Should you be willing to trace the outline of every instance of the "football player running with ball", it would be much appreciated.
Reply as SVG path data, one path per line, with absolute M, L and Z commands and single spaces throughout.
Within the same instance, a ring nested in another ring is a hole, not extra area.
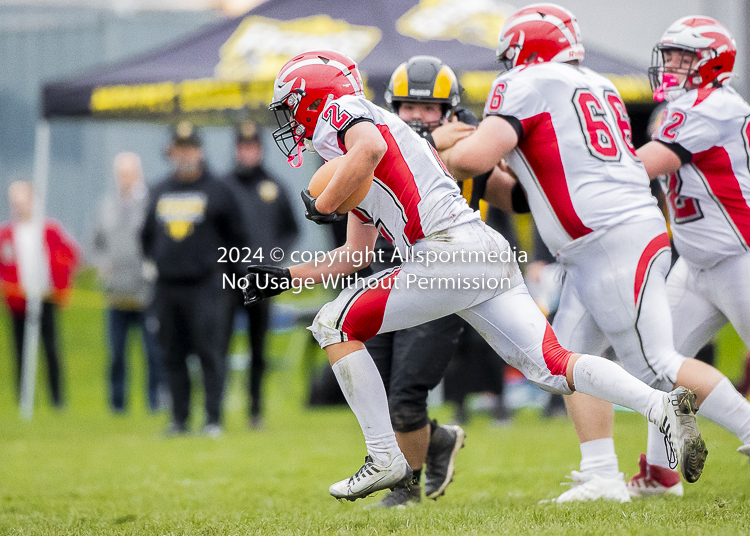
M 509 255 L 508 241 L 485 225 L 463 199 L 455 181 L 444 168 L 434 149 L 402 120 L 365 99 L 356 62 L 337 52 L 320 50 L 301 53 L 285 64 L 275 80 L 272 108 L 281 123 L 274 136 L 290 162 L 301 160 L 303 147 L 311 147 L 325 159 L 343 158 L 318 199 L 303 191 L 307 218 L 322 224 L 338 219 L 337 209 L 365 181 L 375 178 L 365 197 L 349 215 L 347 244 L 333 251 L 335 261 L 322 265 L 311 262 L 284 269 L 273 266 L 250 266 L 246 292 L 249 303 L 290 289 L 292 279 L 322 283 L 329 275 L 350 274 L 362 267 L 351 260 L 372 249 L 379 232 L 391 241 L 407 260 L 399 267 L 377 273 L 360 285 L 351 286 L 320 310 L 310 329 L 326 353 L 342 390 L 363 431 L 367 452 L 364 464 L 354 475 L 332 485 L 329 491 L 336 498 L 354 500 L 409 480 L 412 471 L 398 446 L 391 423 L 383 382 L 363 342 L 376 334 L 410 327 L 455 313 L 471 323 L 505 360 L 546 391 L 568 394 L 576 390 L 637 410 L 665 432 L 689 476 L 701 474 L 705 447 L 698 430 L 694 412 L 695 395 L 681 387 L 668 394 L 657 391 L 601 357 L 571 353 L 560 346 L 547 321 L 527 292 L 517 264 Z M 431 283 L 451 280 L 457 285 L 452 289 Z M 479 281 L 479 285 L 462 285 L 465 279 Z M 428 261 L 447 257 L 458 261 Z
M 702 414 L 744 438 L 750 431 L 750 407 L 719 371 L 697 360 L 687 359 L 675 350 L 665 279 L 670 267 L 670 248 L 664 220 L 650 192 L 648 175 L 633 146 L 629 120 L 621 98 L 611 81 L 577 64 L 584 52 L 576 19 L 570 12 L 553 4 L 537 4 L 522 9 L 508 19 L 499 36 L 498 56 L 513 68 L 495 79 L 485 107 L 485 118 L 476 131 L 443 154 L 449 169 L 461 175 L 489 168 L 505 155 L 526 191 L 533 216 L 546 243 L 565 270 L 562 294 L 553 326 L 563 347 L 599 355 L 611 344 L 625 369 L 651 386 L 667 391 L 678 385 L 696 390 Z M 613 410 L 610 404 L 578 393 L 566 399 L 581 445 L 581 472 L 573 471 L 573 487 L 556 499 L 560 502 L 603 498 L 625 502 L 631 500 L 623 475 L 619 470 L 612 437 Z M 688 483 L 700 476 L 678 453 L 672 461 L 683 463 L 682 472 Z M 692 453 L 705 459 L 706 450 Z
M 425 474 L 424 496 L 435 500 L 443 494 L 453 478 L 455 460 L 464 443 L 465 433 L 459 425 L 441 425 L 429 418 L 427 403 L 428 392 L 439 384 L 458 348 L 465 322 L 454 314 L 440 318 L 411 328 L 378 334 L 366 341 L 366 348 L 380 372 L 388 398 L 391 420 L 399 446 L 413 472 L 411 481 L 387 494 L 377 505 L 386 508 L 415 504 L 421 501 L 421 473 Z M 439 142 L 449 146 L 472 131 L 478 122 L 475 116 L 460 106 L 459 84 L 454 71 L 437 57 L 420 55 L 410 58 L 395 69 L 385 93 L 385 99 L 391 110 L 410 127 L 434 146 Z M 401 265 L 393 244 L 380 235 L 375 246 L 378 256 L 370 266 L 375 272 Z

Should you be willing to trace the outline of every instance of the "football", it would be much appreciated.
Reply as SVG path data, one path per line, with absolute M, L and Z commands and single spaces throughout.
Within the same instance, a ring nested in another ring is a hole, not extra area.
M 330 181 L 339 166 L 346 156 L 333 159 L 321 166 L 315 173 L 311 179 L 308 188 L 312 196 L 316 198 L 322 193 Z M 360 204 L 367 194 L 374 178 L 372 175 L 367 179 L 334 211 L 339 214 L 343 214 L 350 211 Z

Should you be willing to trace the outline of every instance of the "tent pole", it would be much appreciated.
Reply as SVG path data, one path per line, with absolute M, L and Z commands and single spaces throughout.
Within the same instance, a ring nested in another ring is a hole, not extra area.
M 22 371 L 20 410 L 21 419 L 29 420 L 33 417 L 35 385 L 38 355 L 38 351 L 42 297 L 39 284 L 31 284 L 30 291 L 26 297 L 26 315 L 24 337 Z M 34 200 L 32 220 L 40 233 L 37 238 L 42 246 L 34 249 L 35 252 L 41 252 L 44 245 L 44 230 L 46 194 L 49 171 L 50 133 L 49 123 L 45 120 L 37 122 L 35 145 L 34 174 L 33 178 L 34 186 Z M 48 267 L 42 266 L 43 258 L 35 258 L 33 262 L 35 279 L 39 280 L 43 277 L 50 277 L 47 273 Z

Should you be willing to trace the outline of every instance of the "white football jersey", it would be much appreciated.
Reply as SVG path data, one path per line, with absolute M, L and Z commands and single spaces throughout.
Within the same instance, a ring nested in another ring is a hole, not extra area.
M 513 68 L 494 80 L 484 111 L 484 116 L 495 115 L 507 117 L 519 133 L 518 145 L 507 158 L 508 163 L 517 175 L 526 192 L 530 207 L 541 236 L 551 252 L 556 253 L 565 245 L 594 231 L 611 227 L 623 222 L 655 218 L 663 218 L 650 191 L 648 176 L 633 147 L 630 122 L 622 100 L 613 84 L 606 78 L 586 68 L 558 63 L 541 63 Z
M 689 263 L 701 268 L 709 268 L 727 257 L 748 251 L 750 242 L 750 106 L 729 86 L 691 91 L 668 104 L 654 139 L 674 147 L 684 166 L 667 178 L 666 190 L 675 245 L 678 251 Z
M 387 151 L 375 170 L 373 184 L 364 200 L 352 212 L 364 223 L 377 226 L 381 234 L 403 252 L 421 238 L 459 224 L 479 219 L 479 215 L 470 208 L 461 194 L 456 182 L 447 171 L 431 145 L 394 114 L 383 109 L 363 98 L 355 96 L 344 96 L 328 103 L 322 111 L 314 132 L 312 141 L 315 150 L 324 160 L 329 161 L 346 153 L 342 132 L 359 121 L 370 121 L 379 129 L 387 144 Z

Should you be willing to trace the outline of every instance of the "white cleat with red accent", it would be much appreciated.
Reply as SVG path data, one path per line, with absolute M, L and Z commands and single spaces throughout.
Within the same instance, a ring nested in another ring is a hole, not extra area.
M 641 454 L 639 461 L 640 473 L 632 477 L 627 484 L 627 488 L 632 498 L 640 498 L 661 495 L 668 495 L 683 496 L 684 491 L 679 472 L 655 465 L 647 464 L 646 454 Z

